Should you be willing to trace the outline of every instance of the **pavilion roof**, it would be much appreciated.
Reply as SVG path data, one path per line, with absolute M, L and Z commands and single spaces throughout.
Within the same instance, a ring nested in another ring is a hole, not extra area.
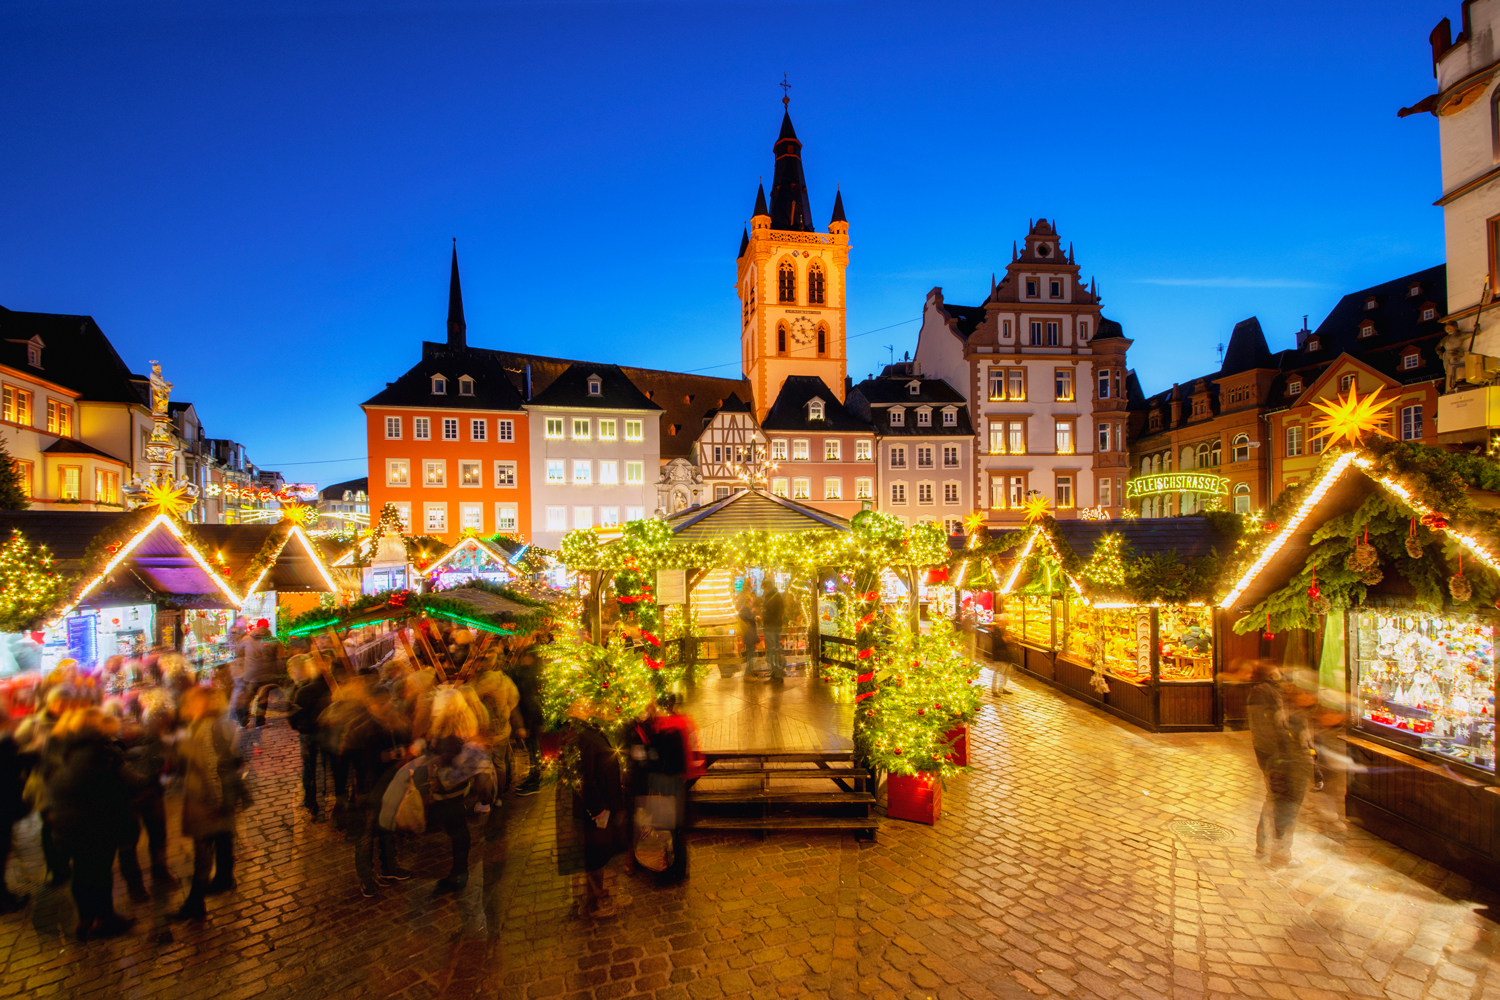
M 849 531 L 851 527 L 849 520 L 756 488 L 751 488 L 734 493 L 708 506 L 690 509 L 667 518 L 666 523 L 678 541 L 707 541 L 753 530 L 787 533 L 834 530 Z

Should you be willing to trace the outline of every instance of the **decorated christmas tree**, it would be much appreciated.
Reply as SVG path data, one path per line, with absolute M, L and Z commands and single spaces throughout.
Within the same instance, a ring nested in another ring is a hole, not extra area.
M 0 549 L 0 631 L 11 632 L 22 631 L 33 627 L 38 619 L 64 597 L 67 591 L 68 581 L 55 571 L 52 558 L 45 545 L 34 547 L 16 530 Z

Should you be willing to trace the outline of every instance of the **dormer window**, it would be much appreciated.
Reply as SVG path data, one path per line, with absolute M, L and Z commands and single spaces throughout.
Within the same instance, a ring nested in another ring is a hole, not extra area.
M 33 337 L 27 344 L 27 364 L 33 367 L 41 368 L 41 350 L 43 345 L 39 337 Z
M 1369 320 L 1366 320 L 1359 325 L 1358 332 L 1359 339 L 1363 339 L 1373 337 L 1376 331 L 1373 322 Z
M 1295 379 L 1288 382 L 1286 390 L 1286 394 L 1293 397 L 1298 396 L 1303 392 L 1303 382 L 1299 379 Z
M 1373 310 L 1378 307 L 1378 302 L 1375 296 L 1371 295 L 1366 298 L 1364 307 L 1367 312 Z
M 931 411 L 927 408 L 919 408 L 916 413 L 918 426 L 931 426 Z
M 825 410 L 823 400 L 814 399 L 808 403 L 808 420 L 825 420 Z
M 893 408 L 889 411 L 890 417 L 890 426 L 895 427 L 904 426 L 904 409 L 900 408 Z
M 1315 352 L 1321 350 L 1321 342 L 1319 337 L 1313 336 L 1315 337 L 1309 337 L 1306 343 L 1306 348 L 1308 352 Z
M 471 377 L 463 376 L 459 380 L 459 394 L 463 396 L 470 396 L 474 395 L 474 381 Z
M 919 395 L 921 390 L 921 386 L 919 382 L 913 381 L 907 384 L 908 394 L 911 395 Z
M 1423 304 L 1420 311 L 1420 319 L 1425 322 L 1435 320 L 1437 311 L 1435 303 L 1428 302 Z
M 1401 366 L 1403 370 L 1409 370 L 1418 368 L 1421 363 L 1420 352 L 1413 351 L 1413 352 L 1403 355 Z
M 591 397 L 598 397 L 602 395 L 602 380 L 597 376 L 591 376 L 588 380 L 587 384 L 588 388 L 588 395 Z
M 957 413 L 956 409 L 952 407 L 948 407 L 943 410 L 942 419 L 943 426 L 948 427 L 956 426 L 957 420 Z
M 1419 283 L 1414 282 L 1409 286 L 1408 295 L 1409 298 L 1414 298 L 1420 296 L 1422 292 L 1422 289 Z
M 431 379 L 431 393 L 435 395 L 446 395 L 447 391 L 447 381 L 445 377 L 440 375 L 434 375 Z

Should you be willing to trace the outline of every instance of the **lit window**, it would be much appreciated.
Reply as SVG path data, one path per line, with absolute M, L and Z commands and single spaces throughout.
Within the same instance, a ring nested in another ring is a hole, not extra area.
M 787 440 L 773 440 L 771 443 L 771 457 L 773 461 L 785 461 L 787 458 Z
M 644 508 L 639 506 L 625 506 L 625 519 L 627 522 L 640 520 L 644 519 Z
M 63 437 L 70 437 L 72 426 L 72 407 L 55 400 L 47 399 L 47 432 Z
M 916 463 L 918 468 L 932 468 L 934 464 L 933 459 L 933 448 L 930 446 L 919 446 L 915 448 L 916 456 Z
M 990 369 L 989 376 L 989 400 L 994 401 L 1000 401 L 1005 399 L 1006 373 L 1004 369 Z
M 547 506 L 545 511 L 547 531 L 566 531 L 566 506 Z
M 455 441 L 459 440 L 459 420 L 456 418 L 444 418 L 442 422 L 443 440 L 448 440 Z
M 1067 509 L 1074 507 L 1073 496 L 1073 481 L 1071 476 L 1058 476 L 1056 480 L 1056 500 L 1058 509 Z
M 1248 461 L 1250 456 L 1250 441 L 1247 434 L 1239 434 L 1234 437 L 1232 441 L 1232 461 L 1237 462 Z
M 1073 444 L 1073 424 L 1068 421 L 1058 421 L 1055 425 L 1055 432 L 1056 450 L 1058 454 L 1072 454 L 1074 449 Z
M 1288 381 L 1287 390 L 1287 396 L 1296 396 L 1301 394 L 1303 390 L 1303 384 L 1301 379 Z
M 841 457 L 841 439 L 825 439 L 825 461 L 838 461 Z
M 459 379 L 459 394 L 465 396 L 472 396 L 474 393 L 474 382 L 472 378 L 466 376 Z
M 615 528 L 619 526 L 619 508 L 615 506 L 605 506 L 600 508 L 599 526 L 603 528 Z
M 424 482 L 426 486 L 445 486 L 445 461 L 426 461 L 424 467 L 425 471 Z
M 1006 504 L 1006 481 L 1004 477 L 991 478 L 990 489 L 990 508 L 995 509 L 1003 509 Z
M 903 482 L 896 482 L 891 484 L 890 502 L 894 505 L 902 505 L 906 504 L 906 484 Z
M 952 427 L 957 425 L 957 412 L 955 408 L 950 407 L 944 409 L 942 422 L 944 427 Z
M 1420 353 L 1411 353 L 1403 356 L 1402 361 L 1402 369 L 1409 370 L 1419 367 L 1420 363 Z
M 484 419 L 471 419 L 471 441 L 478 441 L 482 442 L 487 440 L 487 421 Z
M 857 478 L 855 482 L 856 488 L 856 499 L 863 500 L 869 500 L 873 499 L 873 479 L 867 478 Z
M 792 498 L 796 500 L 806 500 L 810 499 L 810 480 L 803 478 L 793 479 L 793 494 Z
M 445 395 L 447 382 L 445 378 L 441 376 L 433 376 L 431 380 L 431 393 L 435 395 Z
M 546 481 L 550 484 L 560 484 L 565 482 L 565 460 L 559 459 L 548 459 L 546 466 Z
M 959 466 L 960 462 L 960 454 L 958 445 L 945 445 L 943 448 L 943 463 L 945 468 L 954 468 Z
M 482 480 L 481 463 L 476 461 L 460 461 L 460 487 L 482 487 Z
M 445 533 L 447 529 L 446 514 L 446 504 L 426 504 L 425 509 L 425 528 L 428 534 L 439 533 Z
M 118 503 L 119 499 L 118 495 L 119 479 L 118 473 L 109 471 L 96 469 L 95 497 L 97 502 L 106 503 Z
M 906 468 L 906 450 L 904 446 L 892 446 L 889 451 L 890 463 L 890 467 L 894 469 L 902 469 Z
M 593 377 L 588 380 L 588 396 L 597 397 L 602 395 L 602 382 L 598 377 Z
M 602 484 L 617 484 L 618 480 L 618 463 L 613 460 L 602 460 L 599 464 L 599 482 Z
M 518 507 L 514 504 L 506 504 L 496 503 L 495 508 L 495 529 L 502 532 L 518 530 Z
M 625 482 L 632 485 L 644 483 L 644 463 L 640 461 L 627 461 L 625 464 Z
M 1097 482 L 1098 505 L 1102 507 L 1107 507 L 1111 506 L 1111 480 L 1105 476 Z
M 809 441 L 802 439 L 792 441 L 792 459 L 795 461 L 807 461 L 809 458 Z
M 66 500 L 81 500 L 81 467 L 73 466 L 65 466 L 60 468 L 60 498 Z
M 400 439 L 402 435 L 402 422 L 400 417 L 388 416 L 385 420 L 385 435 L 386 439 Z
M 403 532 L 410 532 L 412 524 L 411 505 L 409 502 L 400 502 L 395 504 L 399 522 Z
M 415 440 L 430 440 L 430 422 L 429 418 L 421 417 L 413 418 L 413 435 Z
M 1401 412 L 1401 434 L 1402 440 L 1414 441 L 1423 438 L 1422 417 L 1422 405 L 1414 405 L 1403 408 Z
M 576 484 L 586 484 L 591 482 L 592 464 L 590 460 L 574 460 L 573 465 L 573 482 Z
M 387 461 L 387 486 L 405 486 L 409 484 L 409 461 L 404 459 L 393 459 Z
M 819 400 L 811 400 L 808 405 L 808 420 L 821 420 L 825 419 L 825 409 L 823 401 Z
M 1097 425 L 1098 435 L 1098 450 L 1101 452 L 1106 452 L 1110 450 L 1110 424 L 1101 423 Z
M 588 506 L 579 506 L 573 508 L 573 527 L 576 529 L 585 529 L 593 527 L 593 508 Z
M 1008 426 L 1008 453 L 1017 455 L 1026 453 L 1025 434 L 1025 423 L 1021 421 L 1011 421 Z
M 483 532 L 483 505 L 479 503 L 461 503 L 460 508 L 460 528 Z
M 1009 371 L 1008 376 L 1009 389 L 1007 398 L 1012 401 L 1024 401 L 1026 397 L 1025 386 L 1025 369 L 1014 369 Z
M 1245 483 L 1239 483 L 1234 488 L 1233 506 L 1236 513 L 1247 514 L 1251 512 L 1251 505 L 1250 486 Z
M 1294 457 L 1303 455 L 1304 435 L 1303 427 L 1299 425 L 1294 425 L 1286 428 L 1286 448 L 1285 453 L 1286 457 Z
M 496 421 L 497 435 L 497 441 L 506 442 L 514 441 L 514 421 L 507 419 L 500 419 Z
M 855 459 L 858 461 L 868 461 L 872 459 L 873 450 L 873 446 L 871 441 L 867 439 L 861 439 L 855 441 Z
M 916 414 L 918 426 L 931 426 L 931 414 L 930 410 L 924 409 L 919 409 Z
M 3 405 L 0 405 L 0 413 L 5 421 L 29 426 L 31 422 L 31 402 L 32 394 L 28 391 L 5 385 L 0 391 L 0 399 L 3 399 Z
M 590 420 L 586 418 L 574 418 L 572 422 L 572 438 L 575 440 L 590 440 L 591 432 Z
M 516 486 L 516 463 L 511 461 L 495 462 L 496 478 L 496 488 L 512 488 Z
M 1055 401 L 1073 401 L 1073 373 L 1071 369 L 1055 368 Z
M 779 478 L 772 481 L 772 493 L 777 496 L 784 498 L 788 496 L 788 480 L 783 478 Z
M 612 419 L 600 419 L 598 425 L 598 439 L 605 440 L 611 441 L 616 439 L 616 421 Z
M 842 498 L 841 479 L 835 478 L 827 478 L 824 482 L 824 500 L 839 500 Z
M 625 420 L 625 439 L 628 441 L 643 441 L 643 422 L 640 420 Z
M 560 417 L 547 417 L 545 424 L 545 436 L 549 439 L 560 439 L 564 437 L 564 420 Z
M 957 504 L 960 499 L 960 484 L 956 482 L 950 481 L 944 483 L 944 504 Z
M 917 500 L 918 504 L 925 504 L 929 505 L 934 503 L 934 484 L 927 482 L 918 483 Z

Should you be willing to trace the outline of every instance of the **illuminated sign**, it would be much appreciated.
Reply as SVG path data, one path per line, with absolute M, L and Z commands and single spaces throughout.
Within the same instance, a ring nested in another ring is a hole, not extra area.
M 1229 495 L 1229 482 L 1227 478 L 1210 474 L 1191 472 L 1177 472 L 1142 476 L 1126 481 L 1126 498 L 1134 498 L 1176 492 L 1191 492 L 1207 494 Z

